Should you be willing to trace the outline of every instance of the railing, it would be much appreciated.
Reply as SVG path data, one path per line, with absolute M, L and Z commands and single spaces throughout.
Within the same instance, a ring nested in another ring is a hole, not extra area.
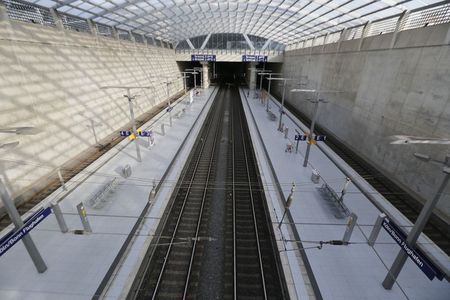
M 229 54 L 234 55 L 232 54 L 241 55 L 273 55 L 271 56 L 279 55 L 283 55 L 285 51 L 281 50 L 262 50 L 240 49 L 177 49 L 176 48 L 175 53 L 180 54 Z
M 318 36 L 309 36 L 297 42 L 289 44 L 286 49 L 292 50 L 334 43 L 341 41 L 350 40 L 390 33 L 397 31 L 402 31 L 446 23 L 450 23 L 450 5 L 449 1 L 443 1 L 431 5 L 384 18 L 372 22 L 367 24 L 363 24 L 341 30 Z
M 59 22 L 65 30 L 85 33 L 90 34 L 96 34 L 103 37 L 116 38 L 127 41 L 143 44 L 150 46 L 164 47 L 162 43 L 154 43 L 152 37 L 140 34 L 130 31 L 94 22 L 90 20 L 81 18 L 67 14 L 31 3 L 26 2 L 19 0 L 0 0 L 0 5 L 5 7 L 9 19 L 17 21 L 43 25 L 43 26 L 56 27 Z M 170 44 L 165 42 L 166 48 L 170 48 Z

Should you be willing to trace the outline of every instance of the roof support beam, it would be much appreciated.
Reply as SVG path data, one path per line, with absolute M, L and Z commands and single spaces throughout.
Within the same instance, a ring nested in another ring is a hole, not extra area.
M 243 34 L 244 37 L 251 50 L 255 50 L 255 49 L 252 42 L 251 41 L 247 35 L 248 34 Z
M 206 46 L 211 36 L 211 33 L 209 33 L 205 39 L 203 43 L 204 44 L 202 44 L 200 49 L 203 50 Z
M 266 49 L 272 41 L 270 40 L 272 39 L 267 39 L 261 50 L 266 50 Z
M 186 41 L 191 49 L 195 49 L 195 48 L 189 38 L 187 38 Z

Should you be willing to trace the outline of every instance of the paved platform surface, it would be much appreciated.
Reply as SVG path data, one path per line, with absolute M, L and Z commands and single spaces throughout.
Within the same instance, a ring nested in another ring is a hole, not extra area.
M 18 243 L 0 258 L 0 299 L 90 299 L 95 293 L 143 209 L 147 205 L 154 180 L 157 184 L 172 162 L 178 169 L 162 186 L 171 188 L 176 182 L 176 172 L 181 171 L 186 154 L 181 158 L 174 158 L 183 142 L 189 147 L 193 142 L 205 116 L 215 91 L 213 86 L 189 104 L 189 95 L 178 100 L 172 112 L 173 126 L 169 126 L 168 112 L 164 111 L 140 128 L 151 129 L 156 133 L 154 146 L 150 147 L 146 138 L 140 139 L 142 159 L 140 164 L 136 159 L 135 145 L 126 139 L 112 149 L 66 184 L 69 191 L 57 190 L 45 200 L 45 204 L 62 198 L 60 205 L 70 231 L 64 234 L 60 232 L 53 213 L 30 233 L 49 268 L 44 274 L 38 274 L 22 243 Z M 137 256 L 149 235 L 140 231 L 136 237 L 129 255 L 132 259 L 120 268 L 120 272 L 116 274 L 108 292 L 111 298 L 118 298 L 136 261 Z M 83 229 L 75 205 L 84 201 L 90 224 L 93 230 L 92 234 L 76 235 L 72 233 L 73 229 Z M 96 208 L 88 205 L 88 200 L 114 178 L 118 183 L 104 198 L 104 202 Z M 151 224 L 157 223 L 159 212 L 163 210 L 165 201 L 156 201 L 145 220 L 144 228 L 151 228 Z M 127 164 L 131 166 L 132 173 L 130 178 L 123 178 L 120 174 L 121 168 Z M 165 136 L 161 131 L 161 123 L 165 123 Z M 8 228 L 1 233 L 0 237 L 9 232 Z
M 298 154 L 295 153 L 294 128 L 302 132 L 298 126 L 301 122 L 288 112 L 283 118 L 283 123 L 289 128 L 288 139 L 278 130 L 279 107 L 277 103 L 270 101 L 270 109 L 276 116 L 276 120 L 270 120 L 265 106 L 259 99 L 255 99 L 251 93 L 247 99 L 248 90 L 241 89 L 241 95 L 248 120 L 251 124 L 254 118 L 256 127 L 251 130 L 252 138 L 259 161 L 269 159 L 277 178 L 281 185 L 284 198 L 288 198 L 293 181 L 296 186 L 294 194 L 294 200 L 290 209 L 294 224 L 283 224 L 281 227 L 287 253 L 292 252 L 293 244 L 287 240 L 293 240 L 288 231 L 289 226 L 295 226 L 298 232 L 322 296 L 325 299 L 450 299 L 450 285 L 447 281 L 429 280 L 409 258 L 392 290 L 385 290 L 381 284 L 400 248 L 388 234 L 382 229 L 374 247 L 368 246 L 367 241 L 376 219 L 381 212 L 351 183 L 348 188 L 343 202 L 358 216 L 357 224 L 350 240 L 351 244 L 347 246 L 324 245 L 321 250 L 316 248 L 318 241 L 341 240 L 345 232 L 347 219 L 335 218 L 335 208 L 321 196 L 318 188 L 325 182 L 340 194 L 346 180 L 346 176 L 316 147 L 312 146 L 309 165 L 304 169 L 303 164 L 306 142 L 300 142 Z M 276 183 L 272 175 L 263 172 L 269 168 L 260 167 L 266 190 L 274 210 L 275 222 L 280 220 L 284 210 L 280 199 L 275 198 Z M 308 295 L 309 284 L 300 276 L 302 267 L 298 265 L 299 256 L 288 255 L 298 297 L 305 299 Z M 310 180 L 313 167 L 321 173 L 321 180 L 319 184 L 315 184 Z M 407 220 L 397 212 L 390 212 L 402 220 L 401 226 L 412 226 Z M 287 143 L 294 143 L 294 153 L 285 152 Z M 419 243 L 429 243 L 428 239 L 420 238 Z M 430 251 L 434 251 L 432 246 L 428 244 Z M 446 265 L 450 264 L 447 256 Z

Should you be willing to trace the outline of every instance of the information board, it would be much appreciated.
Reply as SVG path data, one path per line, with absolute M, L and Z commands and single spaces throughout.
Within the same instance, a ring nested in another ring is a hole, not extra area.
M 15 231 L 14 230 L 10 232 L 0 240 L 0 257 L 32 230 L 49 215 L 51 214 L 51 208 L 50 207 L 46 208 L 43 208 L 27 219 L 24 224 L 21 228 Z
M 407 237 L 405 233 L 393 222 L 386 218 L 383 221 L 382 226 L 387 232 L 408 256 L 430 280 L 433 280 L 435 277 L 442 281 L 444 275 L 420 250 L 410 246 L 407 242 Z
M 256 55 L 243 55 L 242 57 L 242 61 L 245 62 L 267 62 L 268 60 L 268 56 Z
M 200 61 L 215 62 L 216 60 L 216 55 L 206 55 L 195 54 L 191 55 L 191 61 Z

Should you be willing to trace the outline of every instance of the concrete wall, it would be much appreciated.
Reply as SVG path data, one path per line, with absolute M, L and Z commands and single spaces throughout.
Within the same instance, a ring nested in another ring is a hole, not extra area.
M 151 90 L 135 90 L 131 92 L 139 95 L 134 115 L 139 116 L 167 98 L 166 85 L 161 82 L 165 79 L 152 78 L 152 76 L 179 74 L 173 50 L 151 47 L 126 41 L 121 41 L 110 38 L 96 37 L 87 33 L 72 32 L 31 24 L 12 21 L 0 16 L 0 128 L 22 126 L 34 126 L 43 131 L 36 135 L 22 136 L 0 133 L 0 144 L 19 140 L 19 146 L 10 151 L 0 149 L 0 167 L 2 178 L 7 184 L 14 196 L 18 196 L 28 186 L 95 143 L 93 132 L 90 126 L 93 120 L 98 141 L 130 121 L 128 103 L 124 97 L 125 91 L 116 89 L 101 90 L 101 86 L 114 85 L 153 86 Z M 181 79 L 170 87 L 170 95 L 176 94 L 184 87 Z
M 336 137 L 373 164 L 392 179 L 414 194 L 423 201 L 434 196 L 443 178 L 443 173 L 438 166 L 421 162 L 412 156 L 414 152 L 427 153 L 438 159 L 443 160 L 446 154 L 450 153 L 448 145 L 390 145 L 387 136 L 398 135 L 431 136 L 435 137 L 450 138 L 450 67 L 449 24 L 399 32 L 393 48 L 390 49 L 393 33 L 370 37 L 360 40 L 352 40 L 328 45 L 290 51 L 286 53 L 283 72 L 286 77 L 308 76 L 308 88 L 318 88 L 324 90 L 338 90 L 344 92 L 323 95 L 330 102 L 321 106 L 320 111 L 319 124 L 334 133 Z M 307 98 L 305 94 L 287 94 L 287 101 L 311 117 L 312 105 L 302 99 Z M 438 205 L 439 212 L 448 220 L 450 215 L 450 186 Z

